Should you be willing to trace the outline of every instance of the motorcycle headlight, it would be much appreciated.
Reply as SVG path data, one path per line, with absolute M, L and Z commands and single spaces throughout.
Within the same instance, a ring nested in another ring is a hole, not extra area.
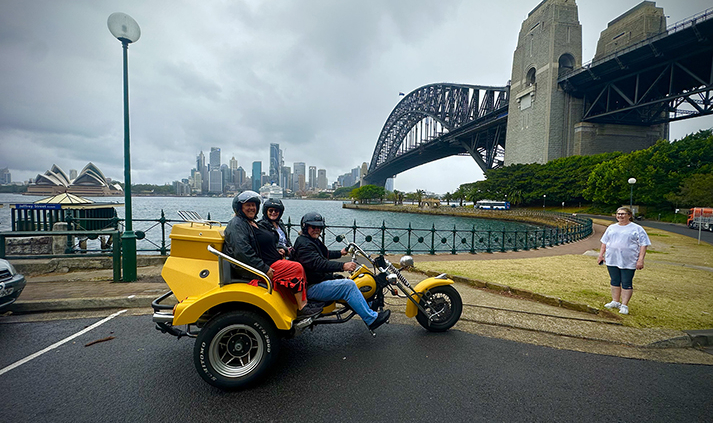
M 415 266 L 414 265 L 414 261 L 412 256 L 407 255 L 402 257 L 401 256 L 400 263 L 401 268 L 406 268 Z

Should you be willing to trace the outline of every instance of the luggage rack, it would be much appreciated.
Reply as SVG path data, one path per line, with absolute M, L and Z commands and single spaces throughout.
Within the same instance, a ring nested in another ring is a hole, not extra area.
M 186 222 L 207 225 L 211 227 L 214 225 L 222 226 L 222 223 L 218 221 L 205 219 L 202 218 L 198 212 L 192 211 L 181 210 L 177 211 L 178 215 Z

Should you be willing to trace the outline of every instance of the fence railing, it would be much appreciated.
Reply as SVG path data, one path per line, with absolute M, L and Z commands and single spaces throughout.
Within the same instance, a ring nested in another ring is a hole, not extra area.
M 322 233 L 322 239 L 328 247 L 334 249 L 344 247 L 350 242 L 358 243 L 367 253 L 392 254 L 484 253 L 526 250 L 554 246 L 583 239 L 592 233 L 592 220 L 568 214 L 556 212 L 509 211 L 501 212 L 504 219 L 507 214 L 540 218 L 542 222 L 549 222 L 549 226 L 544 226 L 537 229 L 513 230 L 477 230 L 474 225 L 470 228 L 437 228 L 434 224 L 430 228 L 404 227 L 387 227 L 384 221 L 381 226 L 359 226 L 355 219 L 352 225 L 328 225 Z M 160 219 L 133 219 L 137 242 L 137 253 L 158 253 L 166 256 L 170 251 L 170 239 L 168 235 L 174 223 L 183 223 L 183 220 L 167 219 L 162 210 Z M 45 236 L 56 235 L 52 232 L 27 232 L 10 232 L 2 233 L 7 237 Z M 298 223 L 293 223 L 288 219 L 286 225 L 290 238 L 294 241 L 300 229 Z M 73 244 L 70 251 L 77 253 L 88 253 L 94 250 L 82 249 L 79 245 Z M 72 231 L 75 236 L 86 236 L 100 231 Z M 123 231 L 123 220 L 117 217 L 119 232 Z M 111 255 L 112 251 L 101 250 L 98 254 Z M 1 243 L 4 249 L 4 237 Z M 224 226 L 229 222 L 221 222 Z
M 26 231 L 0 232 L 0 258 L 25 259 L 59 258 L 66 257 L 77 257 L 78 253 L 82 253 L 82 257 L 99 257 L 112 256 L 113 280 L 118 282 L 121 278 L 121 233 L 117 231 L 110 231 L 62 230 L 60 231 Z M 61 238 L 61 253 L 56 253 L 51 245 L 42 249 L 44 251 L 33 250 L 33 244 L 26 245 L 10 246 L 21 251 L 8 255 L 8 240 L 16 238 L 29 238 L 36 237 L 50 238 L 50 243 L 55 238 Z M 107 247 L 97 249 L 82 247 L 83 243 L 88 239 L 96 239 L 109 237 L 111 242 L 106 243 Z

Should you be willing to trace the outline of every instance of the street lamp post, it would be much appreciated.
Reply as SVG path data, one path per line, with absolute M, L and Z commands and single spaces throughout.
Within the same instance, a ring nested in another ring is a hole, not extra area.
M 634 184 L 638 181 L 633 177 L 628 179 L 628 183 L 630 184 L 630 211 L 631 209 L 633 214 L 633 188 Z
M 545 208 L 546 198 L 546 194 L 543 194 L 543 211 Z
M 132 225 L 131 180 L 130 157 L 129 112 L 128 73 L 128 45 L 138 40 L 141 34 L 139 26 L 133 18 L 126 14 L 117 12 L 110 15 L 107 22 L 110 32 L 122 43 L 123 51 L 123 81 L 124 123 L 124 148 L 125 170 L 124 174 L 125 184 L 125 228 L 122 238 L 122 257 L 123 279 L 126 283 L 137 280 L 136 237 Z

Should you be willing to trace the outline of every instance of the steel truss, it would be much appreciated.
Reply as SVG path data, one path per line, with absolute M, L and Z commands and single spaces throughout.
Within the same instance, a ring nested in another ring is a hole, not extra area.
M 713 114 L 713 103 L 712 99 L 713 85 L 711 69 L 713 65 L 713 50 L 690 55 L 653 66 L 607 83 L 598 90 L 585 94 L 585 111 L 582 120 L 594 122 L 639 125 L 650 125 Z
M 433 153 L 429 161 L 455 154 L 470 153 L 481 167 L 489 168 L 502 164 L 502 153 L 504 145 L 504 125 L 490 127 L 495 117 L 506 118 L 508 101 L 509 88 L 458 84 L 448 84 L 442 83 L 423 86 L 406 95 L 397 105 L 388 117 L 379 136 L 370 164 L 367 179 L 380 184 L 394 161 L 401 161 L 387 177 L 421 164 L 422 160 L 403 166 L 404 159 L 416 152 L 441 150 L 437 153 Z M 412 144 L 403 144 L 410 131 L 426 118 L 430 118 L 439 124 L 443 131 L 435 136 L 427 137 Z M 488 126 L 487 130 L 463 140 L 453 136 L 461 130 L 479 123 Z
M 571 95 L 584 99 L 584 111 L 582 120 L 591 122 L 649 126 L 679 120 L 713 114 L 713 9 L 709 9 L 691 18 L 670 26 L 663 32 L 618 51 L 566 74 L 558 79 L 560 86 Z

